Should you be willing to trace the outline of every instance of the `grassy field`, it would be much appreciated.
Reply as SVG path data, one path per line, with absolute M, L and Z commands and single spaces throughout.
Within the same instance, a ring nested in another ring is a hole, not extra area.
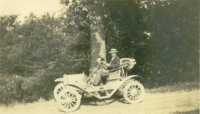
M 125 104 L 117 100 L 109 104 L 105 105 L 92 105 L 89 103 L 83 103 L 78 111 L 74 112 L 71 113 L 74 114 L 199 114 L 200 106 L 199 108 L 200 98 L 200 91 L 196 85 L 195 83 L 195 86 L 188 83 L 183 83 L 183 85 L 178 84 L 164 87 L 162 87 L 155 89 L 150 89 L 146 90 L 146 93 L 144 101 L 140 103 L 136 104 Z M 45 101 L 41 99 L 38 101 L 33 103 L 23 104 L 17 104 L 10 106 L 1 106 L 0 109 L 0 114 L 54 114 L 64 114 L 64 112 L 58 111 L 56 103 L 53 101 L 55 100 Z M 193 88 L 186 88 L 189 86 Z

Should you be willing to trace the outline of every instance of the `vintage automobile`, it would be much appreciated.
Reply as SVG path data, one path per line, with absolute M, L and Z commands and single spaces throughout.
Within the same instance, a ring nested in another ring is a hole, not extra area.
M 135 79 L 139 76 L 137 75 L 128 75 L 128 70 L 132 69 L 136 63 L 135 59 L 129 58 L 121 58 L 120 61 L 120 67 L 118 71 L 113 72 L 109 74 L 109 77 L 106 83 L 106 84 L 95 86 L 92 84 L 92 80 L 95 75 L 95 74 L 88 76 L 83 73 L 81 74 L 69 74 L 71 75 L 64 74 L 62 78 L 59 78 L 54 81 L 59 84 L 55 85 L 54 92 L 54 96 L 57 103 L 58 103 L 61 110 L 67 112 L 71 112 L 76 110 L 79 109 L 83 96 L 91 96 L 95 97 L 100 100 L 108 99 L 112 97 L 115 93 L 120 92 L 123 97 L 124 101 L 125 101 L 130 104 L 139 102 L 143 100 L 144 92 L 144 88 L 142 84 L 137 80 Z

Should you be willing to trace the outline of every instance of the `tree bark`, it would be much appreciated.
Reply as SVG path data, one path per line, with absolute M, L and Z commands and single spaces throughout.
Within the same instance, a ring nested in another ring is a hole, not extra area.
M 103 24 L 99 23 L 97 24 L 91 24 L 90 27 L 91 37 L 90 41 L 91 49 L 91 54 L 90 67 L 90 71 L 91 71 L 96 67 L 97 63 L 97 59 L 100 57 L 104 58 L 106 61 L 106 48 L 105 37 L 103 29 Z

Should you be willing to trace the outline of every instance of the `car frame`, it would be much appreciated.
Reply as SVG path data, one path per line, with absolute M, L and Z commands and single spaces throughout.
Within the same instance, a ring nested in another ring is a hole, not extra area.
M 83 96 L 92 96 L 100 100 L 108 99 L 112 97 L 115 93 L 120 92 L 126 102 L 131 104 L 139 102 L 143 100 L 144 93 L 144 87 L 137 79 L 138 75 L 128 75 L 128 70 L 132 69 L 136 63 L 135 59 L 129 58 L 121 58 L 120 61 L 120 69 L 117 71 L 110 73 L 109 77 L 106 84 L 95 86 L 92 83 L 95 73 L 90 76 L 85 75 L 84 73 L 78 74 L 69 74 L 71 75 L 64 74 L 62 78 L 57 78 L 55 81 L 57 84 L 54 89 L 54 97 L 56 101 L 59 105 L 61 110 L 65 111 L 66 112 L 71 112 L 76 110 L 79 109 L 79 108 L 81 104 L 81 100 Z

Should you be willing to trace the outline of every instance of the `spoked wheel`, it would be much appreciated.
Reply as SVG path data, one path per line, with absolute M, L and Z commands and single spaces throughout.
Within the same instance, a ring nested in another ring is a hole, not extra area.
M 59 92 L 55 98 L 60 107 L 61 110 L 67 112 L 71 112 L 76 110 L 80 107 L 81 99 L 82 96 L 79 93 L 76 88 L 68 86 L 64 86 L 64 89 L 63 89 Z
M 62 83 L 58 83 L 55 87 L 53 92 L 54 96 L 55 99 L 58 100 L 59 100 L 59 95 L 64 89 L 64 84 Z
M 138 81 L 134 80 L 132 80 L 128 82 L 125 86 L 123 90 L 123 96 L 126 102 L 131 103 L 129 104 L 141 102 L 142 101 L 144 96 L 144 91 L 145 93 L 143 85 Z

